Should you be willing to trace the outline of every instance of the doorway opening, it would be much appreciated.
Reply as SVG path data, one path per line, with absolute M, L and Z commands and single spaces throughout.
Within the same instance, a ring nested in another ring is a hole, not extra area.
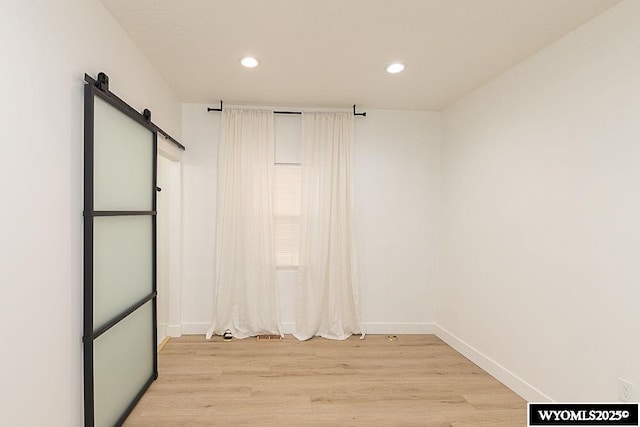
M 157 345 L 160 347 L 168 337 L 178 337 L 182 335 L 181 320 L 181 274 L 182 240 L 182 166 L 181 159 L 182 151 L 168 142 L 159 138 L 158 144 L 157 175 L 157 185 L 159 189 L 157 196 L 157 296 Z

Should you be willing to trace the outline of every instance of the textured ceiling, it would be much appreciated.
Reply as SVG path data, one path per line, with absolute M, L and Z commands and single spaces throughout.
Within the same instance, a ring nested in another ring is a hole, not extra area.
M 355 103 L 364 108 L 440 110 L 615 4 L 618 0 L 268 0 L 102 0 L 107 8 L 184 102 L 216 103 L 221 99 L 230 104 L 315 107 L 348 107 Z M 247 53 L 258 57 L 262 63 L 257 69 L 243 69 L 237 60 Z M 388 75 L 384 69 L 392 61 L 404 61 L 408 68 L 399 75 Z

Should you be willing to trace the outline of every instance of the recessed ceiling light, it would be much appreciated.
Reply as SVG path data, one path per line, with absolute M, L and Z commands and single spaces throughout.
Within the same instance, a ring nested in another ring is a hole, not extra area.
M 253 68 L 258 66 L 259 65 L 259 61 L 255 57 L 247 56 L 242 58 L 241 58 L 240 62 L 244 67 L 249 68 Z
M 405 65 L 402 63 L 392 63 L 386 67 L 386 71 L 389 73 L 394 74 L 402 72 L 405 68 Z

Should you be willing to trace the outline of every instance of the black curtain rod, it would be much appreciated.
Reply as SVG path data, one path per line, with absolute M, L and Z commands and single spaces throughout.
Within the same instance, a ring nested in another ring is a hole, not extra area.
M 163 136 L 177 146 L 180 150 L 185 150 L 185 146 L 183 145 L 159 127 L 150 121 L 151 113 L 148 109 L 145 109 L 142 114 L 140 113 L 112 92 L 109 89 L 109 78 L 105 73 L 99 72 L 97 80 L 93 79 L 92 77 L 85 73 L 85 82 L 98 88 L 108 97 L 113 100 L 124 109 L 141 118 L 155 131 Z
M 283 114 L 288 115 L 286 114 L 293 115 L 301 115 L 302 113 L 303 112 L 295 111 L 275 111 L 272 113 L 277 114 Z
M 274 114 L 296 115 L 300 115 L 303 113 L 299 111 L 273 111 Z M 208 112 L 215 111 L 221 112 L 223 109 L 223 102 L 221 99 L 220 103 L 220 107 L 219 108 L 215 108 L 209 107 L 207 109 Z M 359 116 L 366 117 L 366 112 L 357 113 L 356 110 L 356 106 L 354 103 L 353 108 L 353 112 L 354 116 Z

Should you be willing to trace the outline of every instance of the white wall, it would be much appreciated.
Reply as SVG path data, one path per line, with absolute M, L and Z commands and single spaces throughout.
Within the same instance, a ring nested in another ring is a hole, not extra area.
M 363 317 L 368 332 L 431 332 L 435 314 L 434 301 L 435 283 L 437 279 L 438 245 L 440 113 L 422 112 L 369 110 L 366 118 L 356 118 L 356 140 L 354 153 L 356 193 L 356 209 Z M 189 148 L 184 154 L 184 228 L 183 333 L 204 333 L 211 319 L 214 294 L 215 254 L 216 167 L 220 113 L 206 113 L 207 105 L 183 104 L 183 141 Z M 282 318 L 286 331 L 290 333 L 294 320 L 293 294 L 295 273 L 279 272 L 281 295 Z
M 182 293 L 182 332 L 187 334 L 196 333 L 205 333 L 212 318 L 211 314 L 214 295 L 215 267 L 215 231 L 216 213 L 218 132 L 220 121 L 220 113 L 207 113 L 207 105 L 191 104 L 182 104 L 182 119 L 183 143 L 188 147 L 183 156 L 183 260 Z
M 439 239 L 441 114 L 435 112 L 388 111 L 368 110 L 366 118 L 356 118 L 356 135 L 354 152 L 356 213 L 361 289 L 362 316 L 369 333 L 432 333 L 431 324 L 435 319 L 435 291 L 438 278 Z
M 97 0 L 23 1 L 15 0 L 2 2 L 0 17 L 0 80 L 3 160 L 0 175 L 2 185 L 2 208 L 0 212 L 0 321 L 3 345 L 0 354 L 0 425 L 49 426 L 82 426 L 82 275 L 82 155 L 83 133 L 83 78 L 85 71 L 93 76 L 102 70 L 110 76 L 112 90 L 137 109 L 150 108 L 154 121 L 175 137 L 180 137 L 180 104 L 171 90 Z
M 551 399 L 562 401 L 617 401 L 617 377 L 623 377 L 640 386 L 640 37 L 640 1 L 628 0 L 618 5 L 448 108 L 443 115 L 444 136 L 442 172 L 442 279 L 438 292 L 437 324 L 472 348 L 476 356 L 481 353 Z M 544 398 L 541 393 L 523 389 L 531 398 Z

